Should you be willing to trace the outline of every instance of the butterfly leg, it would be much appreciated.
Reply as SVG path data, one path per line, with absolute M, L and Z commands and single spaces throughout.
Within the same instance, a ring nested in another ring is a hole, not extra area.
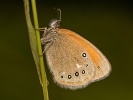
M 48 32 L 52 29 L 54 28 L 52 27 L 48 28 L 49 29 L 45 28 L 43 35 L 44 38 Z
M 38 28 L 38 29 L 34 27 L 35 30 L 42 31 L 46 31 L 47 29 L 47 27 L 42 28 Z
M 53 41 L 50 40 L 44 43 L 43 41 L 43 44 L 47 43 L 47 45 L 43 51 L 41 55 L 38 56 L 43 56 L 43 55 L 50 46 L 52 45 Z

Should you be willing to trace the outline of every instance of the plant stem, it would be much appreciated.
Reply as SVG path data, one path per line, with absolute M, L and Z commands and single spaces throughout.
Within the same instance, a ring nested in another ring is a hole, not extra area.
M 40 67 L 42 79 L 42 85 L 44 96 L 44 100 L 49 100 L 48 95 L 47 84 L 47 80 L 45 71 L 44 64 L 43 56 L 41 56 L 39 57 L 40 63 Z M 34 22 L 35 28 L 38 29 L 39 28 L 38 21 L 37 12 L 36 5 L 36 1 L 35 0 L 31 0 L 32 5 L 32 9 Z M 40 37 L 40 33 L 37 29 L 35 32 L 36 32 L 37 41 L 38 47 L 38 52 L 40 56 L 42 53 L 41 41 L 39 40 L 41 40 Z
M 29 10 L 29 0 L 24 0 L 25 12 L 26 20 L 28 28 L 30 43 L 31 48 L 33 56 L 37 69 L 38 74 L 40 81 L 41 84 L 43 89 L 44 99 L 45 100 L 49 100 L 47 86 L 47 81 L 45 69 L 44 65 L 43 56 L 38 56 L 42 54 L 42 51 L 40 37 L 40 32 L 38 30 L 34 30 L 34 29 L 31 22 Z M 34 23 L 35 28 L 37 29 L 39 28 L 38 21 L 36 6 L 36 4 L 35 0 L 31 0 L 32 6 L 33 15 Z

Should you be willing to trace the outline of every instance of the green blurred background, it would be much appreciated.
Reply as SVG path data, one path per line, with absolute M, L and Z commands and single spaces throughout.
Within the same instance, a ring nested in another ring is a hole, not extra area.
M 109 77 L 101 81 L 91 84 L 85 88 L 74 91 L 69 90 L 61 88 L 54 83 L 50 71 L 46 66 L 46 70 L 49 83 L 48 89 L 49 95 L 50 100 L 112 100 L 133 100 L 133 46 L 133 2 L 128 0 L 117 0 L 113 1 L 109 0 L 105 1 L 92 0 L 88 1 L 80 0 L 59 0 L 37 0 L 37 7 L 38 11 L 39 23 L 40 27 L 48 26 L 49 21 L 54 18 L 57 18 L 57 12 L 52 8 L 60 8 L 62 11 L 62 18 L 61 27 L 64 28 L 69 29 L 79 34 L 87 39 L 91 42 L 103 52 L 110 62 L 112 66 L 112 71 Z M 29 44 L 29 40 L 27 27 L 25 19 L 24 9 L 23 4 L 23 0 L 3 0 L 0 4 L 0 66 L 0 100 L 43 100 L 43 96 L 42 89 L 40 85 L 36 69 Z

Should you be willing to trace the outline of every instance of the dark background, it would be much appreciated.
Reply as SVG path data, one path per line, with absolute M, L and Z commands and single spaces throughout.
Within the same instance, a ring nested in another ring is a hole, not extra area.
M 67 0 L 65 1 L 61 0 L 37 0 L 37 7 L 40 27 L 47 26 L 50 20 L 57 17 L 57 12 L 53 9 L 54 7 L 62 9 L 62 18 L 61 27 L 64 28 L 69 29 L 79 34 L 84 37 L 91 42 L 103 52 L 110 62 L 112 66 L 112 71 L 109 77 L 101 81 L 91 84 L 85 88 L 74 91 L 69 90 L 61 88 L 54 83 L 51 75 L 47 67 L 46 68 L 47 75 L 49 82 L 48 90 L 50 100 L 112 100 L 133 100 L 133 46 L 133 2 L 126 0 L 114 0 L 100 1 L 94 0 L 89 1 L 79 0 L 81 1 L 73 0 Z M 40 85 L 36 69 L 29 44 L 29 40 L 27 27 L 25 19 L 24 9 L 23 4 L 23 0 L 4 0 L 0 2 L 0 65 L 0 100 L 43 100 L 43 96 L 42 89 Z

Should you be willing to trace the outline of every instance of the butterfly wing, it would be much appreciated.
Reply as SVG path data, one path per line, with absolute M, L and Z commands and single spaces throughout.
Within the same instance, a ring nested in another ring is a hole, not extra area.
M 88 53 L 81 45 L 71 38 L 70 37 L 69 35 L 60 33 L 56 39 L 53 43 L 48 49 L 45 53 L 46 53 L 46 56 L 49 67 L 54 77 L 55 82 L 56 82 L 61 86 L 66 88 L 75 89 L 81 88 L 86 86 L 90 83 L 91 83 L 93 78 L 95 74 L 95 67 L 93 62 L 89 54 Z M 46 45 L 45 47 L 46 49 L 48 45 Z
M 111 70 L 111 66 L 109 62 L 105 56 L 99 51 L 101 50 L 99 50 L 91 43 L 79 35 L 74 32 L 71 31 L 66 29 L 58 29 L 59 32 L 63 34 L 67 34 L 68 35 L 83 47 L 84 47 L 84 48 L 88 53 L 92 59 L 95 66 L 95 71 L 96 69 L 95 75 L 92 80 L 95 81 L 100 80 L 108 76 Z

